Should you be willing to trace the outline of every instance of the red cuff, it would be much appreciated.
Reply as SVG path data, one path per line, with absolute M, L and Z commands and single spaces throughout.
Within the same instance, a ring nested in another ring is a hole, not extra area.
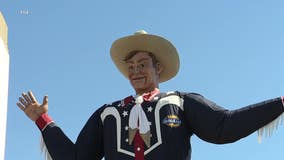
M 284 96 L 282 96 L 281 98 L 282 100 L 282 104 L 284 108 Z
M 53 122 L 53 121 L 50 116 L 46 113 L 42 114 L 36 121 L 36 124 L 41 131 L 43 131 L 49 124 Z

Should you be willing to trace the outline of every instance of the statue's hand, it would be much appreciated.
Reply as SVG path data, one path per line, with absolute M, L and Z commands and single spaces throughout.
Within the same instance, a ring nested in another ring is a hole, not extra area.
M 43 98 L 43 102 L 44 103 L 40 104 L 38 102 L 31 91 L 28 91 L 28 94 L 24 93 L 23 92 L 21 97 L 19 97 L 19 102 L 17 102 L 17 105 L 32 121 L 36 121 L 43 113 L 47 113 L 48 109 L 48 96 L 46 96 Z

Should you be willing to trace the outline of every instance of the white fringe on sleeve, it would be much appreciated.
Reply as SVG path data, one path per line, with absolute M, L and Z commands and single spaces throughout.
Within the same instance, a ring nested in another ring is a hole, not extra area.
M 284 119 L 284 113 L 283 113 L 280 115 L 274 120 L 268 124 L 261 128 L 257 131 L 258 137 L 258 142 L 261 143 L 262 141 L 263 135 L 265 135 L 265 137 L 271 137 L 271 135 L 272 135 L 274 131 L 278 129 L 278 126 L 282 124 Z
M 48 151 L 45 143 L 42 136 L 40 138 L 40 147 L 41 151 L 44 155 L 44 159 L 47 160 L 52 160 L 52 159 Z

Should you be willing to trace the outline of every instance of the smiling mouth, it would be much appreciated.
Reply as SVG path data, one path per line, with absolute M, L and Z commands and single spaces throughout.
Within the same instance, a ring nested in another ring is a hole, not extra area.
M 131 79 L 135 81 L 137 80 L 141 80 L 145 78 L 143 77 L 139 77 Z

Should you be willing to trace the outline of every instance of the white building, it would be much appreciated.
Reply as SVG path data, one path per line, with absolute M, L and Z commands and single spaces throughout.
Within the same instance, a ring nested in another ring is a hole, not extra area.
M 6 133 L 7 112 L 8 98 L 8 89 L 9 71 L 9 58 L 7 41 L 8 37 L 7 35 L 8 31 L 7 25 L 0 11 L 0 160 L 4 160 L 5 153 Z

